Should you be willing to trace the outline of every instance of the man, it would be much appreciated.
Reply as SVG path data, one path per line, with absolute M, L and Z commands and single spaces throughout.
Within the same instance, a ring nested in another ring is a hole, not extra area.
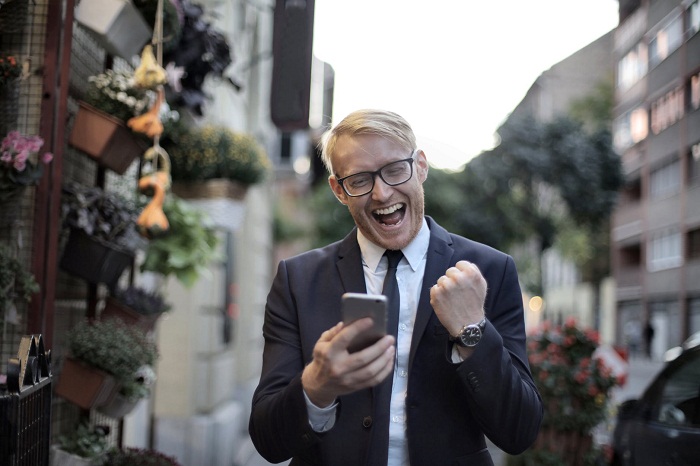
M 365 109 L 352 113 L 323 137 L 323 160 L 329 172 L 329 185 L 340 202 L 347 206 L 357 226 L 344 240 L 281 262 L 268 297 L 263 332 L 265 343 L 261 379 L 254 395 L 249 430 L 257 450 L 272 463 L 292 458 L 291 465 L 493 465 L 484 435 L 509 454 L 518 454 L 535 441 L 544 410 L 527 365 L 522 299 L 513 259 L 501 252 L 447 232 L 424 214 L 423 184 L 429 171 L 425 152 L 417 148 L 414 134 L 408 123 L 396 113 Z M 346 350 L 352 339 L 372 325 L 370 317 L 345 325 L 341 324 L 341 295 L 346 292 L 380 294 L 388 266 L 385 250 L 403 252 L 396 273 L 400 299 L 397 336 L 389 334 L 369 347 L 351 354 Z

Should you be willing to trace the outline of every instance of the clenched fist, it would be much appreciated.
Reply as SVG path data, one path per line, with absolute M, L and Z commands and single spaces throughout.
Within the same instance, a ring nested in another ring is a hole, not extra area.
M 439 320 L 452 336 L 457 335 L 466 324 L 476 324 L 484 318 L 484 305 L 487 289 L 487 284 L 476 264 L 463 260 L 458 262 L 454 267 L 450 267 L 430 290 L 431 304 Z

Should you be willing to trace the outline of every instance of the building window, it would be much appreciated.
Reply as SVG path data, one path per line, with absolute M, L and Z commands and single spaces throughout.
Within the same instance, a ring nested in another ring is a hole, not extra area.
M 688 179 L 689 185 L 696 185 L 700 184 L 700 142 L 693 144 L 688 152 Z
M 696 0 L 687 7 L 686 14 L 687 21 L 686 32 L 688 39 L 698 32 L 700 29 L 700 1 Z
M 642 196 L 641 183 L 641 179 L 638 177 L 627 180 L 620 193 L 620 198 L 621 202 L 626 203 L 635 203 L 640 201 Z
M 617 87 L 620 91 L 625 91 L 638 82 L 642 77 L 646 75 L 648 67 L 648 57 L 647 46 L 643 43 L 639 43 L 618 62 Z
M 652 236 L 648 245 L 648 254 L 647 269 L 651 272 L 678 267 L 682 264 L 681 247 L 681 235 L 677 232 L 661 232 Z
M 688 259 L 700 259 L 700 229 L 697 229 L 688 231 Z
M 653 68 L 664 60 L 681 45 L 683 38 L 683 17 L 679 14 L 653 35 L 649 42 L 649 66 Z
M 651 199 L 658 199 L 674 195 L 678 193 L 680 189 L 680 161 L 677 159 L 670 163 L 652 171 L 650 177 L 650 195 Z
M 689 334 L 693 334 L 696 332 L 700 332 L 700 298 L 695 297 L 688 300 L 689 326 Z
M 625 113 L 616 119 L 613 124 L 613 139 L 614 149 L 621 155 L 625 150 L 643 140 L 648 136 L 649 122 L 647 109 L 643 107 L 638 107 Z

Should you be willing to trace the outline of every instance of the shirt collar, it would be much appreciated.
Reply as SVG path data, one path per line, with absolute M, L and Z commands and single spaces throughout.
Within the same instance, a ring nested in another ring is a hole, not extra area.
M 424 217 L 421 228 L 416 236 L 402 251 L 411 268 L 415 271 L 426 254 L 428 249 L 430 237 L 430 230 Z M 364 264 L 375 272 L 386 249 L 376 245 L 367 239 L 358 228 L 357 233 L 357 237 L 360 248 Z

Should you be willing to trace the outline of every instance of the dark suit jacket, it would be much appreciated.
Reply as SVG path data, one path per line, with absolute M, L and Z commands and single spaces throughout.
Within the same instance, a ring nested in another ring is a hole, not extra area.
M 542 404 L 530 373 L 526 355 L 523 307 L 516 269 L 511 257 L 486 246 L 449 233 L 426 216 L 431 231 L 428 255 L 410 352 L 407 397 L 407 438 L 411 465 L 492 465 L 484 435 L 505 452 L 516 454 L 528 448 L 536 437 L 543 414 Z M 312 359 L 313 348 L 321 333 L 340 321 L 341 295 L 345 292 L 366 292 L 360 250 L 354 229 L 345 239 L 324 248 L 310 251 L 280 263 L 267 302 L 263 331 L 265 342 L 261 379 L 253 398 L 249 431 L 256 448 L 270 462 L 280 462 L 293 457 L 292 465 L 386 465 L 387 451 L 388 406 L 373 406 L 375 389 L 366 389 L 340 398 L 335 426 L 326 433 L 316 433 L 310 428 L 301 382 L 301 371 Z M 446 270 L 462 258 L 475 263 L 486 279 L 488 288 L 485 306 L 487 322 L 483 337 L 472 356 L 460 364 L 452 364 L 450 357 L 452 344 L 430 305 L 429 289 Z

